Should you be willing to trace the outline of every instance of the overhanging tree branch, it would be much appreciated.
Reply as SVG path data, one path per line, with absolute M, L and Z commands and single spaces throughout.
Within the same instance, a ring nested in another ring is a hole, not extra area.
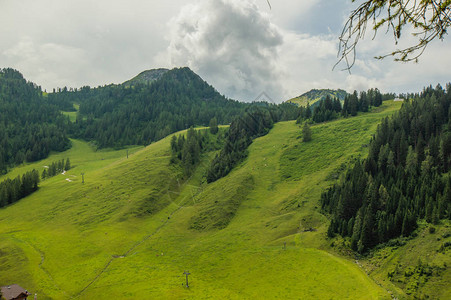
M 395 44 L 396 46 L 406 25 L 414 29 L 413 36 L 418 38 L 417 43 L 406 48 L 394 50 L 393 52 L 376 57 L 377 59 L 381 59 L 391 56 L 397 61 L 407 62 L 412 61 L 417 62 L 419 57 L 423 54 L 429 43 L 437 38 L 443 40 L 447 33 L 447 29 L 451 24 L 451 0 L 372 0 L 370 1 L 365 1 L 356 9 L 352 11 L 345 25 L 339 38 L 339 48 L 338 55 L 339 59 L 335 67 L 344 60 L 346 64 L 345 70 L 350 70 L 355 63 L 356 55 L 356 48 L 359 41 L 363 39 L 367 30 L 367 26 L 371 26 L 374 34 L 373 40 L 381 27 L 387 26 L 386 33 L 392 32 Z M 352 0 L 353 3 L 358 1 Z

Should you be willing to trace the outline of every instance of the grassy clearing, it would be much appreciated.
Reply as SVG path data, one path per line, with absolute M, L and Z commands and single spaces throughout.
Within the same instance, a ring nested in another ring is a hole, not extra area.
M 61 113 L 66 116 L 68 116 L 70 121 L 74 124 L 77 119 L 77 114 L 80 107 L 80 105 L 78 104 L 74 104 L 75 111 L 62 111 Z
M 78 112 L 74 111 L 69 112 L 63 111 L 61 113 L 66 116 L 68 116 L 70 121 L 73 123 L 75 123 L 77 115 L 77 113 Z
M 67 112 L 65 111 L 60 112 L 64 115 L 68 116 L 70 120 L 70 121 L 74 123 L 76 120 L 77 115 L 79 108 L 79 104 L 73 104 L 73 105 L 76 110 L 76 111 Z
M 324 180 L 351 156 L 365 153 L 365 144 L 381 118 L 399 108 L 399 104 L 386 102 L 380 112 L 313 126 L 313 141 L 303 144 L 299 138 L 300 128 L 293 122 L 278 123 L 268 135 L 255 140 L 249 149 L 249 157 L 227 176 L 211 184 L 206 184 L 202 179 L 212 155 L 205 158 L 191 178 L 183 180 L 179 168 L 169 166 L 169 149 L 170 137 L 145 148 L 132 148 L 129 160 L 125 156 L 125 151 L 94 151 L 85 143 L 74 140 L 72 149 L 65 153 L 52 155 L 47 162 L 69 157 L 74 167 L 65 176 L 59 175 L 44 181 L 38 192 L 0 211 L 0 284 L 17 283 L 38 294 L 40 299 L 58 299 L 71 297 L 77 299 L 128 299 L 132 298 L 197 299 L 209 298 L 250 299 L 266 298 L 339 299 L 390 299 L 388 293 L 377 285 L 353 262 L 327 252 L 329 242 L 324 238 L 328 220 L 317 209 L 320 192 L 331 182 Z M 48 160 L 17 168 L 6 176 L 14 176 L 26 170 L 44 165 Z M 183 287 L 185 270 L 190 270 L 190 289 Z M 336 142 L 338 134 L 352 136 L 341 144 Z M 85 172 L 85 184 L 81 184 L 80 172 Z M 314 153 L 324 156 L 325 161 L 315 158 Z

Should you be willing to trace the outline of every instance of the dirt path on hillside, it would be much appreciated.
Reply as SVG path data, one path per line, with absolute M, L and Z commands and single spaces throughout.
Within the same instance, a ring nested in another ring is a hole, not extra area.
M 43 265 L 45 261 L 45 253 L 36 246 L 30 242 L 25 240 L 22 240 L 16 237 L 13 238 L 15 239 L 26 244 L 32 248 L 39 254 L 41 259 L 38 265 L 38 268 L 44 272 L 50 280 L 55 288 L 56 289 L 62 291 L 67 297 L 68 293 L 59 286 L 56 282 L 51 274 Z

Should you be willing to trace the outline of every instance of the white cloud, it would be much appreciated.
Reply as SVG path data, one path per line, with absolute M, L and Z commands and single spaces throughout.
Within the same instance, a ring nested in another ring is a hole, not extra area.
M 305 19 L 309 18 L 311 12 L 322 0 L 297 1 L 289 0 L 284 0 L 270 1 L 272 7 L 270 10 L 267 5 L 265 0 L 260 0 L 257 2 L 260 9 L 269 13 L 274 16 L 274 22 L 286 28 L 294 28 L 299 20 Z
M 25 36 L 19 42 L 8 49 L 3 51 L 3 55 L 17 68 L 34 79 L 36 83 L 52 81 L 59 86 L 64 86 L 70 79 L 73 74 L 81 73 L 88 68 L 86 54 L 83 49 L 50 43 L 36 45 L 32 38 Z
M 145 69 L 161 67 L 155 64 L 154 57 L 168 45 L 164 39 L 167 20 L 187 2 L 182 0 L 154 1 L 143 0 L 117 1 L 97 0 L 99 1 L 77 0 L 56 1 L 52 0 L 23 0 L 19 1 L 2 1 L 0 15 L 0 67 L 13 67 L 22 72 L 26 78 L 48 89 L 60 86 L 69 86 L 76 87 L 87 84 L 94 86 L 101 84 L 116 83 L 122 82 L 134 76 Z
M 422 88 L 431 84 L 435 86 L 438 82 L 444 86 L 447 83 L 451 82 L 451 57 L 449 53 L 451 46 L 451 41 L 448 40 L 443 42 L 435 40 L 434 44 L 427 48 L 426 52 L 419 58 L 419 63 L 400 63 L 394 62 L 389 58 L 381 62 L 377 62 L 383 71 L 383 75 L 379 78 L 381 89 L 386 91 L 403 92 L 413 92 L 420 91 Z
M 345 86 L 344 88 L 349 92 L 351 92 L 355 90 L 360 91 L 365 91 L 371 88 L 377 87 L 380 88 L 380 82 L 374 78 L 369 78 L 366 76 L 351 74 L 346 77 Z
M 334 36 L 312 36 L 305 34 L 298 34 L 291 32 L 284 32 L 284 43 L 280 50 L 280 63 L 284 68 L 284 77 L 280 79 L 283 80 L 285 89 L 284 100 L 298 95 L 313 88 L 338 87 L 334 80 L 338 73 L 331 71 L 336 57 L 336 44 Z
M 222 92 L 231 97 L 252 102 L 263 90 L 274 97 L 279 94 L 282 87 L 279 81 L 280 77 L 280 68 L 277 63 L 278 55 L 277 49 L 283 42 L 281 32 L 275 25 L 271 23 L 267 14 L 261 13 L 253 1 L 225 0 L 206 0 L 198 2 L 194 5 L 187 5 L 181 10 L 178 16 L 170 21 L 170 44 L 168 48 L 169 58 L 173 66 L 182 66 L 187 65 L 197 72 Z

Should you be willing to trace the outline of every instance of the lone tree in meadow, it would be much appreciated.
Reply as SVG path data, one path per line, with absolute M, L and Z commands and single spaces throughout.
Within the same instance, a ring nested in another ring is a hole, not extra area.
M 311 141 L 312 137 L 312 135 L 310 127 L 308 124 L 308 122 L 305 122 L 302 129 L 303 138 L 303 142 L 307 142 Z

